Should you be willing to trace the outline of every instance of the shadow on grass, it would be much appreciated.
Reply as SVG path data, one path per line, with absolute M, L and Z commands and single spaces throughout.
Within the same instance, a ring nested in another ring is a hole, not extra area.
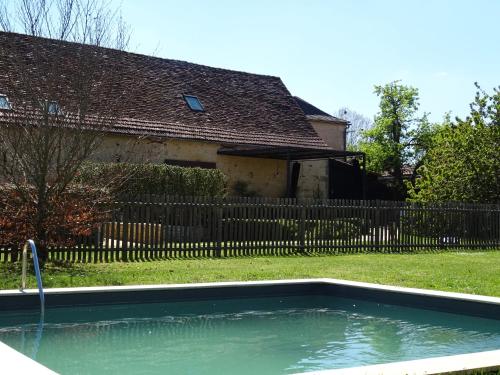
M 87 273 L 86 269 L 82 263 L 72 263 L 68 261 L 52 260 L 46 262 L 41 269 L 42 273 L 48 272 L 52 274 L 64 274 L 72 276 L 82 276 L 82 273 Z M 21 276 L 22 272 L 22 261 L 18 261 L 13 263 L 4 263 L 1 269 L 3 273 Z M 27 274 L 34 274 L 34 265 L 32 262 L 27 264 Z
M 321 257 L 355 255 L 405 255 L 457 253 L 471 254 L 478 253 L 499 251 L 500 248 L 481 249 L 465 248 L 434 248 L 413 250 L 386 248 L 382 248 L 376 249 L 359 249 L 358 251 L 350 249 L 308 249 L 303 251 L 298 250 L 266 249 L 247 251 L 229 250 L 228 251 L 222 250 L 222 254 L 219 256 L 211 254 L 196 253 L 196 250 L 184 252 L 180 251 L 167 254 L 149 254 L 146 252 L 139 254 L 129 253 L 126 259 L 122 258 L 122 253 L 113 259 L 106 259 L 98 260 L 90 258 L 85 261 L 79 260 L 63 260 L 49 259 L 43 267 L 42 271 L 49 271 L 52 273 L 63 273 L 72 276 L 81 276 L 86 273 L 88 269 L 87 265 L 98 264 L 125 263 L 146 263 L 160 261 L 183 260 L 203 260 L 212 259 L 216 260 L 242 258 L 243 259 L 260 258 L 264 257 L 269 258 L 300 258 Z M 21 261 L 11 263 L 3 263 L 2 267 L 4 272 L 21 274 Z M 29 272 L 33 272 L 33 263 L 28 263 Z
M 460 253 L 469 254 L 500 251 L 500 248 L 495 249 L 449 248 L 436 248 L 413 250 L 399 250 L 388 248 L 379 248 L 381 249 L 361 250 L 357 251 L 338 249 L 325 249 L 301 251 L 291 251 L 285 252 L 278 250 L 265 250 L 248 253 L 233 251 L 223 252 L 220 256 L 212 255 L 194 254 L 190 250 L 184 253 L 180 251 L 176 253 L 164 255 L 144 254 L 137 255 L 130 254 L 127 259 L 118 258 L 113 260 L 93 261 L 75 263 L 70 261 L 50 261 L 61 268 L 69 269 L 75 265 L 94 264 L 129 263 L 146 263 L 160 261 L 183 260 L 206 260 L 210 259 L 217 260 L 241 258 L 241 259 L 264 258 L 299 258 L 322 257 L 338 256 L 361 255 L 409 255 L 432 254 L 444 254 L 448 253 L 453 254 Z

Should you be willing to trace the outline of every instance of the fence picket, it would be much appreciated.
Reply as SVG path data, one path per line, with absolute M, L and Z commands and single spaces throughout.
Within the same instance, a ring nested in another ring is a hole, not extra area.
M 73 262 L 98 262 L 125 261 L 180 257 L 209 257 L 288 254 L 315 252 L 322 253 L 393 252 L 409 252 L 422 250 L 460 248 L 489 249 L 500 248 L 500 205 L 468 204 L 463 203 L 427 204 L 400 202 L 374 201 L 292 199 L 288 198 L 223 198 L 158 196 L 144 195 L 112 204 L 109 221 L 101 224 L 88 236 L 78 236 L 73 246 L 50 246 L 49 259 Z M 15 248 L 0 245 L 0 256 L 2 262 L 13 262 L 17 260 Z

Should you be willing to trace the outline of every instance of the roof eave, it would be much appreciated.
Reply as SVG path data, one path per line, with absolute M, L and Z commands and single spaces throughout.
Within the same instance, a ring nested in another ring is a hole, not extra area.
M 345 120 L 341 119 L 331 116 L 326 116 L 310 115 L 306 115 L 307 120 L 310 121 L 316 121 L 328 123 L 338 124 L 346 126 L 349 122 Z

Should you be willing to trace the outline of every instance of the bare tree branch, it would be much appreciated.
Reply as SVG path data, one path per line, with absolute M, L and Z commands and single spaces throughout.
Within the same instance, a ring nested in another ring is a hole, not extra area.
M 7 0 L 0 0 L 0 26 L 2 30 L 8 32 L 12 30 L 12 25 L 10 21 L 11 17 L 7 7 Z
M 16 199 L 36 209 L 32 225 L 42 250 L 52 241 L 49 237 L 51 216 L 62 207 L 58 202 L 67 198 L 67 191 L 75 191 L 71 186 L 80 167 L 99 147 L 103 132 L 113 126 L 121 116 L 124 95 L 132 95 L 131 90 L 123 81 L 125 65 L 119 62 L 125 56 L 117 51 L 100 48 L 101 46 L 125 48 L 130 40 L 130 33 L 118 12 L 110 8 L 107 2 L 99 0 L 21 0 L 15 13 L 10 13 L 4 1 L 0 5 L 0 24 L 4 30 L 17 31 L 10 26 L 16 26 L 29 35 L 47 37 L 58 40 L 30 39 L 18 34 L 0 35 L 0 68 L 10 74 L 0 75 L 0 94 L 8 95 L 12 108 L 0 112 L 0 183 L 16 191 Z M 69 45 L 66 41 L 80 43 Z
M 346 143 L 346 147 L 350 149 L 355 149 L 359 143 L 362 137 L 362 132 L 370 129 L 373 125 L 373 121 L 361 114 L 357 112 L 346 107 L 342 107 L 337 111 L 336 116 L 345 120 L 349 122 L 349 126 L 347 130 Z

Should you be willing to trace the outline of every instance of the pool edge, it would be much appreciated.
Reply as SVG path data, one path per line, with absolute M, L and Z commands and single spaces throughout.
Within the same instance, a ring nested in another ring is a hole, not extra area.
M 323 370 L 292 374 L 296 375 L 398 375 L 404 374 L 408 375 L 424 375 L 451 374 L 455 375 L 464 374 L 470 374 L 476 371 L 491 371 L 500 369 L 500 350 L 494 350 L 456 355 L 388 363 L 339 369 Z
M 436 297 L 451 299 L 500 305 L 500 297 L 471 294 L 416 288 L 404 287 L 353 281 L 329 278 L 313 278 L 311 279 L 296 279 L 274 280 L 248 281 L 213 282 L 201 283 L 165 284 L 137 285 L 113 286 L 73 287 L 65 288 L 48 288 L 44 289 L 45 295 L 58 294 L 67 294 L 95 292 L 118 292 L 167 290 L 172 289 L 191 289 L 216 288 L 247 286 L 260 286 L 306 284 L 316 284 L 321 283 L 334 286 L 344 286 L 389 292 Z M 0 290 L 0 297 L 5 296 L 38 295 L 38 289 L 26 289 L 22 291 L 17 289 Z

